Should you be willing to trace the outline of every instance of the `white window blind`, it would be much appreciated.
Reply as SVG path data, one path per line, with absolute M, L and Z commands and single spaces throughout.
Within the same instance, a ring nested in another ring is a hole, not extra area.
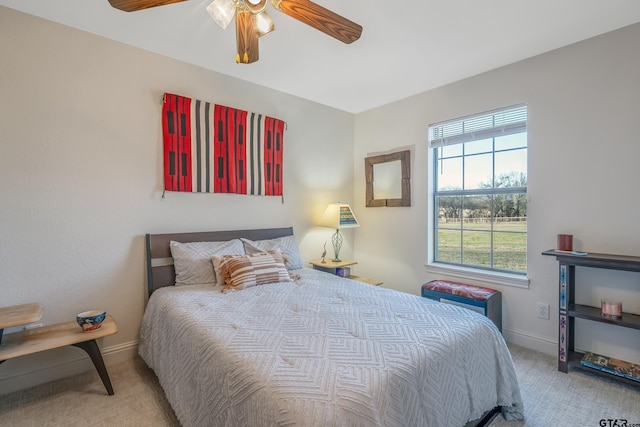
M 435 148 L 445 146 L 513 134 L 527 131 L 527 105 L 518 105 L 471 116 L 434 124 L 429 126 L 429 143 L 431 148 Z

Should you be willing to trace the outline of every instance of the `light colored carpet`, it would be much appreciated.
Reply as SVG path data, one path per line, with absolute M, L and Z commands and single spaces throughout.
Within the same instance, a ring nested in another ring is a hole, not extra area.
M 640 427 L 640 386 L 632 386 L 580 371 L 574 370 L 566 374 L 557 370 L 557 358 L 510 344 L 509 347 L 514 361 L 524 403 L 525 420 L 508 422 L 499 414 L 489 426 L 494 427 L 539 427 L 562 426 L 611 426 L 615 424 L 600 424 L 600 419 L 626 419 L 628 425 L 636 424 Z M 621 421 L 616 425 L 624 425 Z
M 109 396 L 97 373 L 93 371 L 49 383 L 21 391 L 11 393 L 0 396 L 0 426 L 23 427 L 76 426 L 99 427 L 159 426 L 176 427 L 180 426 L 152 370 L 148 368 L 142 359 L 137 359 L 107 367 L 115 395 Z
M 109 371 L 116 395 L 108 396 L 97 374 L 91 372 L 57 381 L 26 390 L 0 396 L 0 426 L 24 427 L 39 426 L 142 426 L 175 427 L 180 426 L 168 403 L 153 372 L 139 358 L 132 361 L 110 366 Z M 599 426 L 601 419 L 627 419 L 627 425 L 636 424 L 640 426 L 640 387 L 633 387 L 579 372 L 562 373 L 557 371 L 555 358 L 514 345 L 510 346 L 521 386 L 526 417 L 524 421 L 505 421 L 500 414 L 491 422 L 490 427 Z

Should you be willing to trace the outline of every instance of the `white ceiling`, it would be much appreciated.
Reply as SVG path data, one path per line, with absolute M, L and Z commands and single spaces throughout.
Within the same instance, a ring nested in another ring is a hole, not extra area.
M 269 7 L 269 12 L 276 24 L 276 30 L 260 39 L 260 60 L 253 64 L 235 64 L 235 32 L 233 23 L 224 31 L 212 21 L 205 9 L 211 0 L 195 0 L 129 13 L 113 9 L 107 0 L 0 0 L 0 4 L 86 31 L 349 112 L 357 113 L 628 25 L 640 22 L 640 0 L 321 0 L 317 3 L 362 25 L 364 29 L 360 39 L 348 46 Z

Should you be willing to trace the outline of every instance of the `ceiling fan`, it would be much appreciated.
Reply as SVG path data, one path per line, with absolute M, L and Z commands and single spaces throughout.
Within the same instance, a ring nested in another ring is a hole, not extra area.
M 237 46 L 236 63 L 252 63 L 259 60 L 259 38 L 276 28 L 266 9 L 269 0 L 213 0 L 207 9 L 214 21 L 224 29 L 231 21 L 235 14 L 236 28 L 236 42 Z M 287 15 L 320 31 L 344 43 L 349 44 L 359 39 L 363 27 L 309 0 L 270 0 L 273 7 Z M 186 0 L 108 0 L 114 8 L 129 12 L 180 2 Z

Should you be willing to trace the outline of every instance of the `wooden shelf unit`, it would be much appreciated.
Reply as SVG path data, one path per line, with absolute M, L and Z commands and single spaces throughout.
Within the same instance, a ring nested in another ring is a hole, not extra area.
M 90 331 L 83 331 L 76 321 L 72 321 L 54 324 L 7 334 L 0 346 L 0 364 L 14 358 L 70 345 L 80 348 L 85 351 L 92 361 L 109 395 L 113 395 L 114 391 L 98 345 L 96 340 L 114 334 L 118 332 L 117 324 L 111 316 L 107 315 L 100 328 Z M 6 308 L 0 312 L 0 327 L 6 327 L 15 325 L 15 318 L 20 317 L 26 324 L 39 320 L 42 314 L 42 304 L 30 304 Z M 21 316 L 16 316 L 17 312 Z
M 595 307 L 577 304 L 568 304 L 567 311 L 568 315 L 573 316 L 571 317 L 585 319 L 634 329 L 640 329 L 640 315 L 637 315 L 623 312 L 621 318 L 614 319 L 602 317 L 600 307 Z
M 20 305 L 5 307 L 0 308 L 0 345 L 2 342 L 3 333 L 5 328 L 24 325 L 35 322 L 41 319 L 43 312 L 43 306 L 38 303 L 29 303 Z
M 575 317 L 591 321 L 640 330 L 640 315 L 623 312 L 620 318 L 612 319 L 601 316 L 601 307 L 594 307 L 575 303 L 575 267 L 584 267 L 635 272 L 640 273 L 640 257 L 633 256 L 592 253 L 585 255 L 575 255 L 548 249 L 541 254 L 555 257 L 559 264 L 559 329 L 558 352 L 558 370 L 566 373 L 571 368 L 575 368 L 630 384 L 640 386 L 640 382 L 581 365 L 580 362 L 585 353 L 576 351 L 574 346 L 575 324 Z

